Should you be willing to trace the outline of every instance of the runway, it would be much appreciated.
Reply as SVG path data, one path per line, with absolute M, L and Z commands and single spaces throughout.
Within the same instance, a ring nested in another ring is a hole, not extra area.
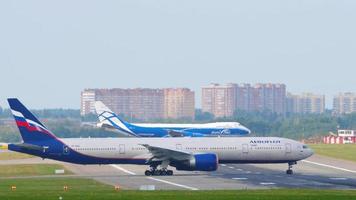
M 305 161 L 300 161 L 293 169 L 295 174 L 291 175 L 284 174 L 288 164 L 220 164 L 219 169 L 215 172 L 196 172 L 174 171 L 174 176 L 158 176 L 148 177 L 143 174 L 147 166 L 127 165 L 120 165 L 86 166 L 63 163 L 68 169 L 75 173 L 75 175 L 67 175 L 74 177 L 88 177 L 104 183 L 119 186 L 123 189 L 127 189 L 136 190 L 143 186 L 154 185 L 156 190 L 213 190 L 236 189 L 258 189 L 281 188 L 306 188 L 329 189 L 356 189 L 356 163 L 352 162 L 315 155 Z M 17 160 L 1 161 L 1 164 L 50 163 L 58 163 L 57 161 L 43 160 L 36 158 Z M 63 177 L 60 175 L 46 177 Z

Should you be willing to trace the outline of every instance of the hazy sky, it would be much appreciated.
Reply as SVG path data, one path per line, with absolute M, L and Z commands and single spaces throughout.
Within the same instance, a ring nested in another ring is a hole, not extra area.
M 114 1 L 64 0 L 59 1 L 15 0 L 1 0 L 0 5 L 0 106 L 7 107 L 6 97 L 18 97 L 31 108 L 80 108 L 80 91 L 85 88 L 188 87 L 196 91 L 198 107 L 200 104 L 200 87 L 213 82 L 223 83 L 232 82 L 240 83 L 273 82 L 285 83 L 289 92 L 297 93 L 305 91 L 326 94 L 329 108 L 332 96 L 341 91 L 356 91 L 356 1 L 336 0 L 332 1 L 252 0 L 239 1 L 235 0 L 165 0 L 159 1 L 141 0 Z

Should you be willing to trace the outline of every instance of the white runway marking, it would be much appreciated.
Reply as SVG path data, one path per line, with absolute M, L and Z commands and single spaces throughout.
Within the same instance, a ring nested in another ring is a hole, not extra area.
M 172 185 L 179 187 L 180 187 L 191 190 L 198 190 L 200 189 L 196 188 L 180 184 L 175 183 L 168 181 L 156 178 L 151 177 L 147 177 L 145 178 L 160 182 Z M 133 172 L 125 169 L 117 165 L 111 164 L 113 165 L 109 165 L 119 170 L 131 175 L 135 175 L 137 174 Z
M 111 164 L 113 165 L 109 165 L 111 166 L 128 174 L 132 175 L 136 175 L 137 174 L 133 172 L 125 169 L 117 165 Z
M 239 171 L 243 171 L 243 169 L 236 169 Z
M 247 174 L 251 173 L 251 171 L 246 171 Z
M 225 164 L 221 164 L 221 166 L 225 167 L 227 165 Z
M 168 181 L 156 178 L 150 177 L 147 178 L 153 180 L 160 182 L 172 185 L 179 187 L 180 187 L 191 190 L 198 190 L 200 189 L 196 188 L 180 184 L 175 183 Z
M 235 168 L 231 166 L 228 168 L 233 169 Z
M 335 178 L 330 178 L 328 179 L 335 180 L 347 180 L 347 178 L 337 177 L 333 177 Z
M 275 183 L 271 182 L 262 182 L 259 184 L 264 185 L 275 185 Z
M 240 178 L 231 178 L 234 180 L 247 180 L 249 178 L 242 177 Z
M 348 172 L 352 173 L 356 173 L 356 171 L 343 168 L 330 165 L 319 163 L 306 160 L 301 161 L 307 163 L 308 163 L 321 166 L 330 168 L 339 170 Z

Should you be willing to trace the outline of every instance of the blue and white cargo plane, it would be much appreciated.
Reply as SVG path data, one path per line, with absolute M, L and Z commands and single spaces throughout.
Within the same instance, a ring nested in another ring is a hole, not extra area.
M 127 122 L 123 120 L 100 101 L 95 101 L 95 109 L 98 116 L 99 120 L 98 126 L 101 127 L 118 130 L 121 133 L 127 136 L 144 137 L 165 137 L 169 136 L 178 137 L 193 137 L 216 136 L 237 136 L 248 135 L 251 131 L 237 122 L 220 122 L 200 124 L 132 124 Z
M 23 140 L 23 143 L 13 144 L 1 144 L 2 149 L 6 148 L 13 151 L 34 155 L 39 157 L 72 163 L 81 164 L 126 164 L 149 165 L 150 169 L 145 171 L 145 175 L 172 175 L 173 171 L 166 168 L 173 165 L 177 170 L 200 171 L 216 171 L 219 163 L 288 163 L 288 168 L 287 173 L 292 175 L 291 167 L 298 161 L 307 158 L 313 154 L 312 150 L 302 143 L 289 139 L 274 137 L 205 137 L 201 138 L 187 137 L 143 138 L 130 137 L 132 138 L 58 138 L 50 131 L 18 100 L 13 98 L 8 100 L 10 107 Z

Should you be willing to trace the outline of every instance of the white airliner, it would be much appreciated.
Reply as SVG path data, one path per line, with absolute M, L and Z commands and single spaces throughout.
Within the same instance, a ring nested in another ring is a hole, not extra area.
M 95 109 L 100 122 L 97 126 L 102 127 L 112 129 L 112 128 L 127 136 L 144 137 L 165 137 L 169 136 L 178 137 L 186 136 L 193 137 L 221 136 L 237 136 L 246 135 L 250 133 L 251 131 L 237 122 L 219 122 L 200 124 L 132 124 L 127 122 L 123 120 L 100 101 L 95 101 Z
M 305 145 L 299 142 L 285 138 L 271 137 L 205 137 L 201 138 L 195 137 L 138 138 L 62 138 L 58 138 L 52 133 L 27 109 L 16 99 L 8 99 L 9 104 L 22 137 L 24 143 L 2 145 L 10 150 L 61 161 L 80 164 L 128 164 L 149 165 L 150 169 L 145 171 L 145 175 L 172 175 L 174 171 L 168 170 L 168 166 L 174 167 L 178 170 L 199 171 L 216 171 L 219 163 L 287 163 L 288 167 L 287 174 L 293 174 L 292 167 L 298 161 L 307 158 L 313 154 L 313 151 Z

